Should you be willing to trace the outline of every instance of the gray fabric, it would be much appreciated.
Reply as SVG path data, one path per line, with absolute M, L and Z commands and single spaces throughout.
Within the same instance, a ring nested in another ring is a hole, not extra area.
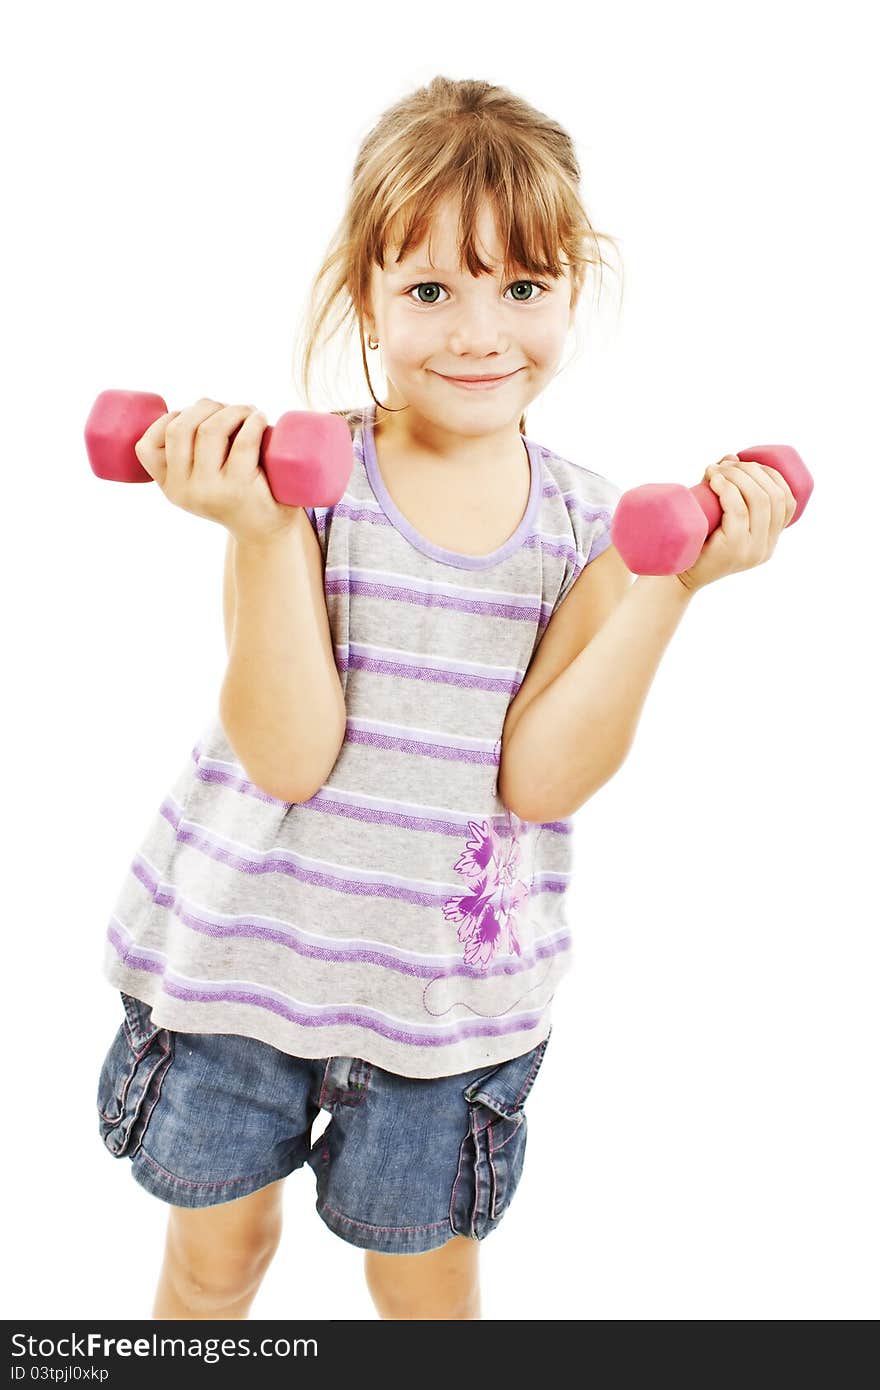
M 547 623 L 583 567 L 610 545 L 609 522 L 621 490 L 608 480 L 525 438 L 533 478 L 529 504 L 519 530 L 491 556 L 466 557 L 431 545 L 393 507 L 377 470 L 370 408 L 345 414 L 353 430 L 353 472 L 344 496 L 334 507 L 308 509 L 325 558 L 325 594 L 348 716 L 346 739 L 326 783 L 308 803 L 290 805 L 271 798 L 247 780 L 216 715 L 209 721 L 154 817 L 122 885 L 105 937 L 104 974 L 112 985 L 151 1004 L 155 1025 L 188 1032 L 245 1034 L 302 1057 L 355 1056 L 402 1075 L 434 1078 L 492 1065 L 531 1050 L 550 1033 L 553 992 L 572 961 L 564 898 L 570 875 L 572 821 L 532 825 L 507 812 L 496 793 L 503 721 Z

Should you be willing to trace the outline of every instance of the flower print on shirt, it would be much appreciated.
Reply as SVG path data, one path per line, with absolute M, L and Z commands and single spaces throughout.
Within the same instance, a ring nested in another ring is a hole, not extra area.
M 500 837 L 488 820 L 467 822 L 471 835 L 453 868 L 472 882 L 470 891 L 447 899 L 442 908 L 446 920 L 459 922 L 457 937 L 464 945 L 464 963 L 485 969 L 494 958 L 504 936 L 508 955 L 520 955 L 520 945 L 516 932 L 516 915 L 529 896 L 529 885 L 518 877 L 521 856 L 519 827 L 521 823 L 514 813 L 508 813 L 508 822 L 511 832 L 508 837 Z

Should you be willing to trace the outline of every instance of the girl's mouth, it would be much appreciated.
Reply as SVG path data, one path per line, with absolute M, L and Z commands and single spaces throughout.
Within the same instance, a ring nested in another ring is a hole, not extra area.
M 465 379 L 446 376 L 438 373 L 441 379 L 460 389 L 469 390 L 489 390 L 497 388 L 513 378 L 517 373 L 516 371 L 503 376 L 474 379 Z

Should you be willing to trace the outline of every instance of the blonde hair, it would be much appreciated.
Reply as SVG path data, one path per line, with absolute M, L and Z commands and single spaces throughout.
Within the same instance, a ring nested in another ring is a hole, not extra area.
M 368 312 L 372 264 L 384 268 L 387 245 L 400 245 L 400 258 L 426 237 L 437 205 L 452 197 L 459 208 L 460 264 L 474 274 L 492 270 L 477 256 L 474 224 L 484 200 L 489 200 L 505 251 L 505 274 L 522 265 L 532 274 L 557 277 L 565 273 L 560 251 L 568 265 L 572 287 L 571 308 L 576 306 L 589 271 L 598 266 L 601 292 L 603 260 L 599 240 L 616 247 L 613 238 L 594 232 L 579 195 L 580 169 L 571 138 L 556 122 L 504 88 L 483 80 L 436 78 L 388 108 L 360 145 L 353 169 L 347 204 L 324 260 L 310 285 L 298 378 L 303 397 L 311 409 L 310 385 L 319 346 L 328 344 L 346 323 L 357 331 L 364 374 L 373 402 L 387 410 L 373 393 L 364 339 L 364 314 Z M 348 418 L 361 412 L 337 411 Z M 525 413 L 518 424 L 525 434 Z

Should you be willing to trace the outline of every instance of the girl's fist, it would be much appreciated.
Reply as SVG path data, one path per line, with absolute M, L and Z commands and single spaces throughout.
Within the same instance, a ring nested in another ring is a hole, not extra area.
M 251 405 L 228 405 L 203 397 L 188 409 L 164 414 L 153 423 L 135 445 L 135 456 L 172 503 L 191 513 L 222 523 L 237 539 L 265 539 L 292 527 L 301 508 L 282 505 L 275 500 L 259 461 L 262 436 L 269 421 Z
M 721 523 L 706 541 L 694 565 L 677 576 L 691 593 L 720 578 L 764 563 L 773 554 L 779 535 L 792 519 L 797 503 L 787 483 L 776 469 L 750 461 L 741 461 L 735 456 L 727 456 L 719 462 L 707 468 L 703 478 L 716 494 L 722 508 Z

